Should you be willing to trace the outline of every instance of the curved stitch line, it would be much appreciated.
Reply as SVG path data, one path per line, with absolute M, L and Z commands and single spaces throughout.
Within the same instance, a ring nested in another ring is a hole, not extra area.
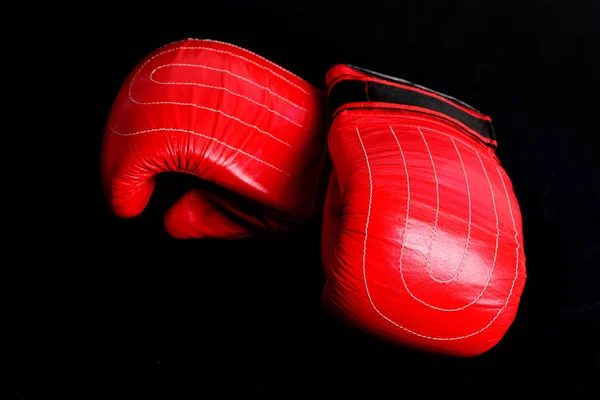
M 210 47 L 188 47 L 182 46 L 179 47 L 161 51 L 145 61 L 143 65 L 137 70 L 130 84 L 129 88 L 130 98 L 131 96 L 131 89 L 136 78 L 146 65 L 156 58 L 164 54 L 180 50 L 199 50 L 214 51 L 214 52 L 227 54 L 232 56 L 257 65 L 262 68 L 280 77 L 293 86 L 298 88 L 305 93 L 308 94 L 305 90 L 294 84 L 267 68 L 263 67 L 256 63 L 241 56 L 229 52 L 208 48 Z M 245 77 L 244 80 L 266 90 L 271 94 L 285 101 L 294 106 L 306 111 L 303 107 L 261 85 Z
M 373 188 L 371 171 L 368 156 L 359 132 L 358 127 L 355 127 L 359 141 L 361 145 L 364 154 L 369 176 L 370 192 L 369 203 L 365 228 L 365 237 L 363 249 L 363 274 L 365 286 L 370 304 L 377 314 L 390 323 L 398 328 L 416 336 L 430 340 L 447 341 L 465 339 L 476 335 L 484 331 L 492 325 L 506 307 L 511 296 L 518 276 L 518 254 L 520 245 L 518 241 L 518 234 L 512 211 L 512 207 L 509 206 L 511 217 L 513 221 L 513 227 L 515 230 L 515 238 L 517 245 L 517 254 L 515 268 L 515 274 L 510 291 L 503 306 L 487 325 L 477 331 L 470 334 L 456 337 L 434 337 L 421 334 L 404 327 L 395 322 L 380 312 L 378 308 L 375 306 L 371 297 L 366 278 L 366 256 L 368 229 L 370 218 Z M 400 146 L 393 128 L 390 125 L 390 130 L 396 139 L 402 156 L 405 162 L 404 155 Z M 503 182 L 507 199 L 509 198 L 506 188 Z M 408 193 L 407 199 L 410 199 L 410 193 Z M 404 164 L 406 172 L 406 162 Z M 405 226 L 406 227 L 408 221 L 406 221 Z
M 415 300 L 430 308 L 446 312 L 453 312 L 460 311 L 472 305 L 482 297 L 488 286 L 494 271 L 496 265 L 500 231 L 499 230 L 498 215 L 496 209 L 495 199 L 490 181 L 484 166 L 480 159 L 481 164 L 488 182 L 489 188 L 491 193 L 492 201 L 496 223 L 496 242 L 494 256 L 492 265 L 486 281 L 480 293 L 472 301 L 461 307 L 451 309 L 434 306 L 414 295 L 407 285 L 403 272 L 403 249 L 406 241 L 404 240 L 401 247 L 400 257 L 399 262 L 401 278 L 407 293 Z M 405 164 L 406 177 L 408 183 L 409 179 L 408 172 Z M 408 222 L 408 215 L 406 220 Z
M 222 50 L 200 47 L 207 50 L 230 55 L 244 60 L 258 67 L 268 71 L 304 93 L 308 95 L 308 92 L 297 84 L 295 84 L 286 78 L 272 70 L 242 56 Z M 190 39 L 191 40 L 212 43 L 224 44 L 250 54 L 258 58 L 276 68 L 288 73 L 293 76 L 303 81 L 303 79 L 294 74 L 277 64 L 259 55 L 248 50 L 232 44 L 220 41 L 205 39 L 194 39 Z
M 432 250 L 435 240 L 439 218 L 440 203 L 439 198 L 439 183 L 436 169 L 434 161 L 427 141 L 422 132 L 420 128 L 417 128 L 425 145 L 431 164 L 433 172 L 435 184 L 436 194 L 436 208 L 434 225 L 431 236 L 426 258 L 426 265 L 427 271 L 430 277 L 435 281 L 441 283 L 446 283 L 451 281 L 452 279 L 447 281 L 439 280 L 433 276 L 430 265 L 431 250 Z
M 308 111 L 303 107 L 280 95 L 274 92 L 270 88 L 263 86 L 252 80 L 227 70 L 209 66 L 198 64 L 174 63 L 169 64 L 164 64 L 154 69 L 153 72 L 161 68 L 168 66 L 174 66 L 191 67 L 207 69 L 208 70 L 227 74 L 241 80 L 246 82 L 260 89 L 268 92 L 272 95 L 282 100 L 287 102 L 294 107 L 306 112 Z
M 453 136 L 449 134 L 432 128 L 424 127 L 420 127 L 417 125 L 395 125 L 398 127 L 404 127 L 418 129 L 422 129 L 433 132 L 437 134 L 443 135 L 449 138 L 453 138 L 455 140 L 459 142 L 466 147 L 481 155 L 482 153 L 476 148 L 470 144 L 458 138 L 454 138 Z M 489 155 L 483 153 L 484 157 L 488 160 L 490 159 Z
M 419 125 L 403 124 L 393 124 L 398 128 L 408 128 L 421 129 L 429 131 L 451 138 L 451 137 L 466 147 L 474 151 L 475 152 L 479 152 L 478 148 L 475 147 L 471 144 L 464 141 L 449 134 L 432 128 L 424 127 Z M 381 126 L 389 127 L 389 122 L 385 123 L 378 123 L 375 122 L 367 124 L 371 127 L 383 127 Z M 486 160 L 490 160 L 495 161 L 496 159 L 492 157 L 488 154 L 480 152 L 480 154 L 484 156 Z M 339 128 L 350 128 L 349 124 L 337 126 Z M 352 128 L 357 124 L 355 123 L 351 124 Z M 452 127 L 453 129 L 457 130 L 456 128 Z
M 157 54 L 146 61 L 136 72 L 128 88 L 128 94 L 130 101 L 136 104 L 143 105 L 157 105 L 164 104 L 186 106 L 190 106 L 209 111 L 215 112 L 222 115 L 227 118 L 234 120 L 244 125 L 255 129 L 260 132 L 289 147 L 292 148 L 290 144 L 278 138 L 272 134 L 263 130 L 236 117 L 230 115 L 222 111 L 198 105 L 194 103 L 172 102 L 167 101 L 157 102 L 140 102 L 134 99 L 132 95 L 132 87 L 139 74 L 146 65 L 155 58 L 165 53 L 182 49 L 192 49 L 188 47 L 181 47 L 183 48 L 178 48 L 167 50 Z
M 199 42 L 220 44 L 228 46 L 252 55 L 258 58 L 276 68 L 289 74 L 302 81 L 305 81 L 297 75 L 277 64 L 249 50 L 227 42 L 210 39 L 206 39 L 190 38 L 188 36 L 187 41 L 192 41 Z M 172 45 L 185 42 L 185 40 L 179 39 L 181 40 L 176 40 L 161 46 L 154 51 L 159 51 L 162 49 Z M 299 88 L 300 90 L 306 93 L 300 86 Z M 294 84 L 288 81 L 288 82 L 294 86 Z M 282 79 L 287 80 L 282 77 Z
M 256 65 L 268 71 L 277 76 L 306 93 L 303 89 L 289 81 L 280 75 L 271 70 L 243 57 L 230 52 L 204 47 L 181 47 L 165 50 L 156 54 L 148 59 L 144 63 L 135 73 L 129 85 L 128 92 L 128 97 L 133 103 L 143 105 L 155 105 L 166 104 L 186 106 L 192 106 L 209 111 L 213 111 L 238 122 L 246 126 L 253 128 L 262 133 L 287 146 L 293 148 L 290 144 L 278 138 L 272 134 L 262 130 L 256 126 L 250 124 L 219 110 L 217 110 L 191 103 L 175 102 L 139 102 L 134 99 L 132 95 L 132 87 L 140 72 L 144 69 L 146 65 L 154 59 L 164 54 L 175 51 L 182 50 L 197 50 L 202 49 L 204 50 L 227 54 L 234 57 L 239 58 Z M 267 89 L 270 93 L 287 101 L 291 104 L 298 106 L 289 100 L 282 97 Z
M 206 66 L 201 65 L 187 64 L 164 64 L 154 69 L 150 75 L 150 80 L 155 83 L 161 85 L 171 85 L 194 86 L 202 87 L 211 89 L 222 90 L 232 95 L 246 100 L 260 107 L 264 108 L 268 111 L 303 129 L 301 124 L 292 120 L 267 106 L 248 97 L 230 90 L 224 87 L 204 84 L 195 82 L 179 82 L 171 81 L 169 82 L 159 81 L 154 78 L 154 75 L 156 71 L 163 68 L 176 66 L 183 67 L 197 67 L 201 68 Z M 225 70 L 220 70 L 223 72 L 230 72 Z
M 221 141 L 217 139 L 194 131 L 182 129 L 174 128 L 159 128 L 139 131 L 131 133 L 123 134 L 118 132 L 112 128 L 109 129 L 117 135 L 122 136 L 131 136 L 138 135 L 146 133 L 158 132 L 163 131 L 169 131 L 182 132 L 192 134 L 215 142 L 219 144 L 244 155 L 258 162 L 270 167 L 283 174 L 289 176 L 290 174 L 273 165 L 250 154 L 242 150 Z
M 444 284 L 452 282 L 463 268 L 470 240 L 472 220 L 472 208 L 470 191 L 468 179 L 463 161 L 460 153 L 452 137 L 450 139 L 457 154 L 461 165 L 466 184 L 468 199 L 468 229 L 465 247 L 458 267 L 453 275 L 448 279 L 444 280 L 435 278 L 431 270 L 430 263 L 431 250 L 435 241 L 435 237 L 439 220 L 439 209 L 440 205 L 439 194 L 439 182 L 435 166 L 430 149 L 423 133 L 420 128 L 417 128 L 425 144 L 432 166 L 434 175 L 436 190 L 436 212 L 434 228 L 431 236 L 431 240 L 427 255 L 426 262 L 427 270 L 430 277 L 436 282 Z
M 215 112 L 222 115 L 227 118 L 234 120 L 248 127 L 256 129 L 259 132 L 265 135 L 270 137 L 280 143 L 290 148 L 293 148 L 292 145 L 261 129 L 238 118 L 225 113 L 219 110 L 214 109 L 198 105 L 193 103 L 173 102 L 169 102 L 165 101 L 161 102 L 145 102 L 143 103 L 134 101 L 132 98 L 131 101 L 137 104 L 144 105 L 170 105 L 191 106 L 197 108 Z
M 467 236 L 465 246 L 461 260 L 458 268 L 455 274 L 452 278 L 453 279 L 457 276 L 464 266 L 465 259 L 467 254 L 470 241 L 472 222 L 472 202 L 469 184 L 468 178 L 463 160 L 459 150 L 453 138 L 451 136 L 450 139 L 457 154 L 460 162 L 465 180 L 468 199 L 468 223 Z

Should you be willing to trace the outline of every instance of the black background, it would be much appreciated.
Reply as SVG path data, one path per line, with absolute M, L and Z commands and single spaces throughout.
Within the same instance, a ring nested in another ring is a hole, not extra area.
M 317 395 L 326 387 L 336 390 L 363 388 L 388 391 L 391 396 L 421 396 L 431 393 L 457 395 L 474 392 L 484 397 L 500 391 L 542 393 L 568 392 L 588 396 L 598 393 L 599 286 L 600 202 L 597 137 L 600 133 L 598 59 L 600 44 L 600 3 L 592 1 L 450 2 L 237 2 L 220 0 L 209 5 L 144 4 L 133 7 L 101 5 L 71 10 L 68 41 L 57 47 L 73 60 L 60 68 L 75 99 L 57 114 L 68 131 L 64 155 L 52 154 L 61 166 L 40 180 L 60 182 L 45 198 L 33 196 L 21 201 L 46 202 L 51 221 L 36 229 L 44 243 L 19 253 L 26 262 L 18 268 L 8 305 L 9 357 L 6 361 L 17 396 L 34 392 L 63 394 L 154 395 L 169 398 L 242 388 L 254 393 L 277 388 L 283 398 L 306 389 Z M 127 74 L 150 52 L 166 43 L 190 37 L 227 41 L 260 54 L 322 88 L 326 71 L 336 63 L 348 63 L 415 82 L 461 99 L 492 116 L 498 138 L 498 155 L 511 179 L 522 210 L 528 278 L 516 321 L 500 344 L 486 354 L 472 359 L 456 359 L 409 351 L 382 343 L 336 323 L 321 312 L 319 302 L 323 279 L 320 265 L 318 224 L 286 237 L 231 241 L 175 241 L 162 229 L 162 215 L 168 204 L 196 182 L 182 177 L 161 178 L 148 209 L 139 217 L 123 221 L 111 215 L 100 192 L 99 153 L 105 123 L 114 97 Z

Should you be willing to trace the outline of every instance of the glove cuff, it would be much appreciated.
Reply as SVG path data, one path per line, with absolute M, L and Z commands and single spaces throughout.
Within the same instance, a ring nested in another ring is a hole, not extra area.
M 415 84 L 411 82 L 354 66 L 348 65 L 336 65 L 327 73 L 328 103 L 330 122 L 341 112 L 347 109 L 397 109 L 426 114 L 441 118 L 463 129 L 487 145 L 496 148 L 497 144 L 494 130 L 490 118 L 471 106 L 455 98 Z

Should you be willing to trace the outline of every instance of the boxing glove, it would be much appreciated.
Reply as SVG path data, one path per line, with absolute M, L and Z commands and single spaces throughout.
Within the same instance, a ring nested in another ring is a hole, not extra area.
M 262 231 L 286 231 L 313 217 L 315 194 L 319 185 L 325 150 L 325 129 L 322 109 L 325 99 L 325 93 L 286 70 L 249 51 L 230 44 L 215 41 L 190 39 L 167 45 L 155 51 L 139 63 L 123 83 L 110 112 L 103 141 L 101 168 L 103 190 L 109 205 L 116 215 L 125 218 L 137 216 L 145 209 L 153 191 L 157 174 L 168 172 L 190 173 L 209 186 L 195 189 L 183 195 L 167 212 L 164 219 L 167 232 L 177 238 L 241 238 Z
M 322 256 L 327 279 L 322 298 L 324 308 L 348 323 L 387 341 L 426 351 L 462 357 L 479 355 L 498 343 L 514 320 L 526 277 L 520 210 L 510 181 L 495 154 L 496 142 L 490 118 L 458 100 L 399 79 L 347 65 L 336 65 L 327 73 L 327 81 L 331 125 L 327 140 L 333 169 L 327 190 L 322 231 Z

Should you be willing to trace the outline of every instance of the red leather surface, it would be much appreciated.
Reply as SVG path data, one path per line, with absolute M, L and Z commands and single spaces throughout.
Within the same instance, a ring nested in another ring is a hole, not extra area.
M 502 338 L 514 319 L 526 278 L 520 210 L 509 179 L 495 155 L 494 150 L 457 125 L 409 110 L 386 110 L 349 108 L 334 118 L 329 134 L 328 143 L 334 170 L 329 190 L 323 229 L 323 257 L 327 279 L 322 301 L 325 307 L 351 324 L 386 340 L 424 350 L 459 356 L 474 356 L 488 350 Z M 346 66 L 335 66 L 328 75 L 328 84 L 350 72 Z
M 106 128 L 102 156 L 102 183 L 108 201 L 115 214 L 122 217 L 134 217 L 143 211 L 153 191 L 156 175 L 163 172 L 184 172 L 217 184 L 240 196 L 291 218 L 303 219 L 312 216 L 314 196 L 319 178 L 324 149 L 323 119 L 321 109 L 323 93 L 295 75 L 251 52 L 229 44 L 214 41 L 189 39 L 164 46 L 151 54 L 137 66 L 124 83 L 113 105 Z M 277 229 L 277 221 L 258 218 L 229 205 L 228 201 L 198 189 L 185 195 L 165 214 L 166 229 L 175 237 L 241 237 L 249 234 L 242 221 L 250 224 Z

